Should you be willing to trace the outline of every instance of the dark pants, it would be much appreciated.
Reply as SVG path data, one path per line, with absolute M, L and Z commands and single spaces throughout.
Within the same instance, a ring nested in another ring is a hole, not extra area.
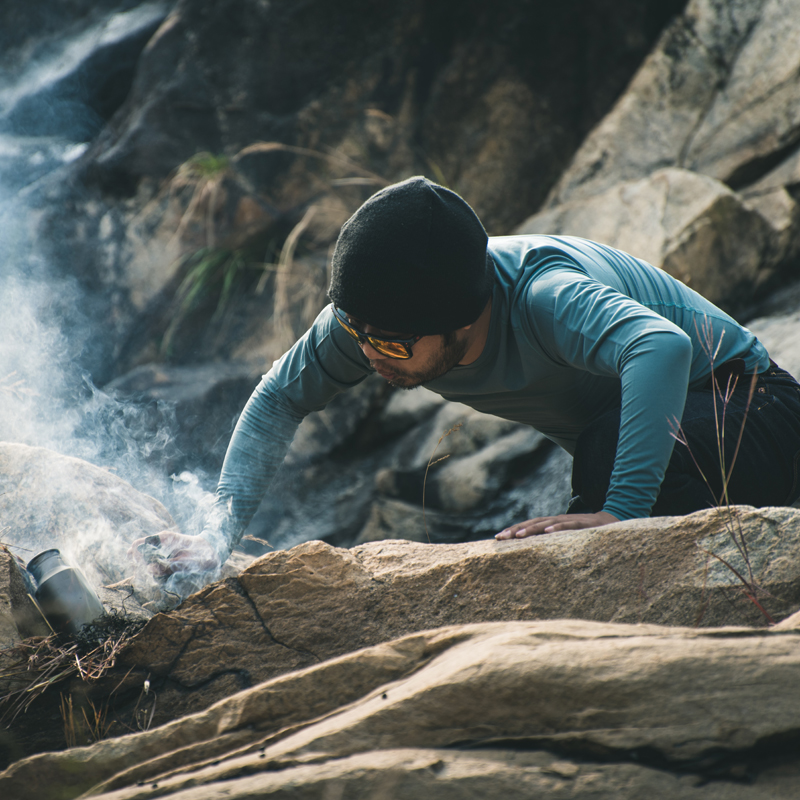
M 788 373 L 774 365 L 760 375 L 748 409 L 747 403 L 752 377 L 740 376 L 725 412 L 724 437 L 725 463 L 730 466 L 744 419 L 744 432 L 728 487 L 729 503 L 760 507 L 790 505 L 800 499 L 800 384 Z M 652 516 L 681 515 L 724 503 L 717 431 L 714 409 L 716 403 L 720 428 L 724 403 L 709 381 L 704 389 L 688 392 L 681 428 L 689 446 L 676 442 L 657 500 L 651 512 Z M 603 507 L 616 453 L 621 412 L 617 408 L 601 416 L 584 430 L 578 440 L 574 457 L 572 478 L 573 498 L 569 513 L 598 512 Z M 723 393 L 727 385 L 727 375 L 718 382 Z

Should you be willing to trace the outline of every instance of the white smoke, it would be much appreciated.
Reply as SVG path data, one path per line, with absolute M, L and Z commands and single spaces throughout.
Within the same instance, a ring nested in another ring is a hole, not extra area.
M 17 85 L 0 85 L 0 441 L 41 447 L 103 467 L 164 504 L 183 533 L 199 533 L 213 496 L 204 488 L 209 476 L 187 473 L 172 477 L 164 468 L 174 450 L 174 410 L 165 405 L 151 406 L 122 401 L 99 390 L 85 366 L 106 333 L 86 312 L 90 299 L 78 281 L 60 264 L 46 261 L 38 250 L 31 223 L 38 213 L 24 202 L 35 182 L 56 180 L 60 169 L 86 151 L 87 142 L 14 129 L 13 116 L 23 106 L 27 125 L 38 108 L 49 128 L 54 121 L 65 131 L 95 130 L 97 121 L 87 103 L 60 103 L 58 96 L 44 86 L 42 76 L 54 74 L 45 60 L 20 72 Z M 92 552 L 101 560 L 122 558 L 129 541 L 137 535 L 135 528 L 111 530 L 95 525 L 82 533 L 83 541 L 58 542 L 56 532 L 51 547 L 63 546 L 78 557 Z M 160 3 L 144 3 L 142 13 L 113 14 L 104 26 L 100 45 L 107 46 L 109 37 L 122 35 L 121 23 L 145 27 L 164 9 Z M 0 522 L 0 540 L 25 547 L 25 525 L 5 516 Z M 62 43 L 61 54 L 87 47 L 91 35 L 76 33 L 74 43 Z M 31 76 L 38 76 L 39 82 L 30 90 Z M 35 514 L 34 507 L 27 512 L 28 525 Z M 44 524 L 37 524 L 36 544 Z

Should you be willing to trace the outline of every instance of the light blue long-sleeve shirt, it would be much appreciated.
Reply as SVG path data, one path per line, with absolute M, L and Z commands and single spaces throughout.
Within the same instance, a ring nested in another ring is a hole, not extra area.
M 659 269 L 618 250 L 577 238 L 537 236 L 491 237 L 487 246 L 497 268 L 486 347 L 474 363 L 458 366 L 424 386 L 444 397 L 504 418 L 529 424 L 571 453 L 583 428 L 610 408 L 621 407 L 620 435 L 611 482 L 603 510 L 621 519 L 650 516 L 674 445 L 671 423 L 681 418 L 688 389 L 703 386 L 711 372 L 710 350 L 717 366 L 732 358 L 744 358 L 748 372 L 761 372 L 770 365 L 767 351 L 749 331 L 705 299 Z M 342 329 L 327 306 L 309 330 L 266 374 L 244 409 L 231 439 L 217 490 L 222 538 L 229 549 L 239 539 L 282 461 L 300 422 L 307 413 L 323 408 L 337 394 L 358 384 L 373 371 L 358 344 Z

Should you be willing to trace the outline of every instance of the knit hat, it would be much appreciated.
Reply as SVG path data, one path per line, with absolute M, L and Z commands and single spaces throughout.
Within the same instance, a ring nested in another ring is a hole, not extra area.
M 422 177 L 414 177 L 379 191 L 365 202 L 341 229 L 333 255 L 329 297 L 335 305 L 365 323 L 384 330 L 423 335 L 443 334 L 473 323 L 479 317 L 490 297 L 494 278 L 494 266 L 487 252 L 487 235 L 475 212 L 459 195 Z

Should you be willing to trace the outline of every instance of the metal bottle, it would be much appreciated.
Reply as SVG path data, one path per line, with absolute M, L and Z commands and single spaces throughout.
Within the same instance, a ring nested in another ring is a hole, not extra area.
M 101 617 L 105 612 L 103 606 L 94 590 L 80 570 L 71 566 L 66 562 L 58 549 L 50 549 L 37 554 L 27 565 L 27 570 L 34 578 L 38 587 L 34 595 L 44 615 L 54 631 L 71 635 L 77 634 L 83 627 Z

